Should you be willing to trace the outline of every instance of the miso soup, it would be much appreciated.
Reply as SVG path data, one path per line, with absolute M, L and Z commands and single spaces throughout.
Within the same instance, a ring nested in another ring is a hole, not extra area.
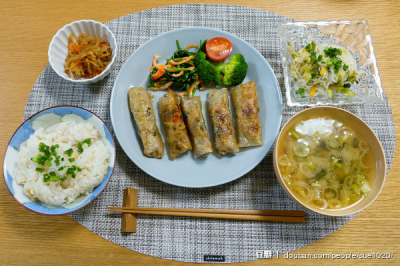
M 310 116 L 297 122 L 285 132 L 279 144 L 278 155 L 278 163 L 280 171 L 287 186 L 298 199 L 307 205 L 325 210 L 343 209 L 355 204 L 368 195 L 374 182 L 376 166 L 374 155 L 366 138 L 352 125 L 335 118 L 324 116 Z

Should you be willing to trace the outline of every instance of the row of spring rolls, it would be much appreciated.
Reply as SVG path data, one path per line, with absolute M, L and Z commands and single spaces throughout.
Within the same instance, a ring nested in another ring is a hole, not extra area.
M 214 130 L 215 147 L 220 154 L 234 153 L 239 151 L 239 147 L 257 146 L 262 145 L 261 124 L 259 116 L 258 98 L 255 83 L 253 81 L 231 88 L 232 96 L 236 111 L 239 143 L 237 141 L 232 116 L 229 106 L 229 93 L 227 88 L 211 89 L 208 96 L 210 116 Z M 212 152 L 212 147 L 208 132 L 202 112 L 202 104 L 199 96 L 178 99 L 175 93 L 170 92 L 163 95 L 159 101 L 159 108 L 166 135 L 170 158 L 174 159 L 179 155 L 193 148 L 194 157 L 205 157 Z M 149 157 L 160 158 L 164 155 L 164 144 L 157 127 L 150 93 L 144 89 L 132 87 L 129 91 L 130 108 L 136 121 L 144 149 L 144 154 Z

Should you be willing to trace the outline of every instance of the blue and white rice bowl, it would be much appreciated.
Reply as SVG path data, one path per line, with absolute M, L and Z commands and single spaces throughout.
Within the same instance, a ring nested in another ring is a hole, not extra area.
M 6 149 L 3 164 L 3 173 L 7 187 L 16 201 L 29 210 L 40 214 L 49 215 L 62 215 L 74 212 L 86 206 L 99 196 L 105 188 L 110 180 L 115 164 L 116 154 L 116 150 L 114 141 L 110 131 L 102 120 L 96 115 L 90 111 L 80 107 L 72 106 L 55 106 L 43 110 L 37 113 L 26 120 L 22 124 L 16 131 L 12 137 Z M 101 138 L 109 152 L 108 167 L 107 172 L 102 182 L 89 194 L 78 197 L 75 201 L 70 204 L 59 207 L 50 206 L 31 199 L 24 191 L 24 186 L 18 184 L 13 175 L 21 144 L 28 140 L 35 131 L 39 128 L 47 128 L 60 122 L 64 121 L 89 122 L 95 127 L 100 134 Z

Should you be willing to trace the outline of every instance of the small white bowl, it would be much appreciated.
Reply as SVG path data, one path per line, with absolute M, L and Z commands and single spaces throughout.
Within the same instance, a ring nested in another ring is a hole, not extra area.
M 115 61 L 118 50 L 116 40 L 114 34 L 110 31 L 108 27 L 101 23 L 91 20 L 79 20 L 66 25 L 56 33 L 49 46 L 48 55 L 50 64 L 55 72 L 61 77 L 72 82 L 82 84 L 87 84 L 94 83 L 101 80 L 109 74 Z M 68 37 L 72 32 L 76 37 L 83 33 L 94 37 L 98 36 L 100 39 L 104 34 L 108 35 L 106 39 L 110 44 L 112 52 L 112 59 L 109 63 L 104 71 L 99 75 L 89 79 L 76 77 L 76 79 L 72 79 L 65 71 L 65 62 L 68 52 L 67 46 L 68 44 Z

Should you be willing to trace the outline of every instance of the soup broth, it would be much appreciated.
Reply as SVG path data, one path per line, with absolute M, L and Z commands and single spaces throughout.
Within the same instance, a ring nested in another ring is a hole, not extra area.
M 278 163 L 280 171 L 286 184 L 293 194 L 305 204 L 317 208 L 331 210 L 346 208 L 355 204 L 367 196 L 374 182 L 376 168 L 374 155 L 366 138 L 349 123 L 345 123 L 339 119 L 325 116 L 311 116 L 294 123 L 282 136 L 278 151 Z

